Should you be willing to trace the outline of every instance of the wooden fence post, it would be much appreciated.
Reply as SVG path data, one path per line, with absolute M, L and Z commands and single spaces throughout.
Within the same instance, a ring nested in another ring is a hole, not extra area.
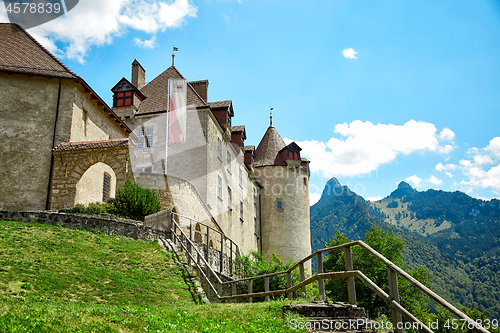
M 253 281 L 251 278 L 248 282 L 248 294 L 251 294 L 253 291 Z M 250 297 L 249 299 L 249 303 L 252 303 L 253 299 L 253 298 Z
M 236 295 L 236 282 L 232 282 L 234 283 L 231 283 L 232 289 L 232 296 Z
M 292 286 L 292 272 L 287 272 L 287 289 L 290 289 Z M 288 293 L 288 298 L 289 300 L 293 300 L 293 293 L 291 292 Z
M 302 282 L 306 279 L 305 278 L 304 264 L 300 263 L 299 267 L 300 273 L 300 282 Z M 303 286 L 301 289 L 302 293 L 302 297 L 306 298 L 307 296 L 307 290 L 306 286 Z
M 388 266 L 387 268 L 389 287 L 389 295 L 395 302 L 400 303 L 397 276 L 397 272 L 393 270 Z M 403 333 L 402 326 L 402 317 L 400 313 L 391 307 L 392 320 L 394 331 L 394 333 Z
M 347 278 L 347 282 L 348 292 L 349 303 L 352 305 L 356 305 L 356 294 L 354 278 L 350 277 L 352 278 Z M 345 247 L 344 249 L 345 263 L 346 271 L 353 271 L 353 263 L 352 258 L 351 247 Z
M 317 254 L 317 274 L 319 274 L 323 273 L 323 263 L 322 252 L 321 252 Z M 323 301 L 325 300 L 325 293 L 324 280 L 320 278 L 319 280 L 318 278 L 318 287 L 320 296 Z
M 269 278 L 267 275 L 264 279 L 265 287 L 265 292 L 269 292 Z M 265 297 L 265 301 L 269 301 L 270 297 L 266 295 Z

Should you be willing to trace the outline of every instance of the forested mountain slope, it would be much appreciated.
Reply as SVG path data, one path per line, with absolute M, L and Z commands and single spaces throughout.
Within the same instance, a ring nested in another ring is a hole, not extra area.
M 323 247 L 339 230 L 351 239 L 362 239 L 365 232 L 373 225 L 390 231 L 398 236 L 405 244 L 405 260 L 412 267 L 421 265 L 427 268 L 433 276 L 433 290 L 452 303 L 476 308 L 492 318 L 500 318 L 500 200 L 485 201 L 472 198 L 461 192 L 449 192 L 430 190 L 423 192 L 417 191 L 403 181 L 391 195 L 377 202 L 370 203 L 333 178 L 326 185 L 321 198 L 311 209 L 311 232 L 313 251 Z

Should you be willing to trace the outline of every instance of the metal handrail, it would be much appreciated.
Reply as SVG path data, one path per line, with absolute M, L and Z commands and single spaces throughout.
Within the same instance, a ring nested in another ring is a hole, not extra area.
M 217 297 L 220 299 L 220 296 L 217 290 L 210 281 L 209 277 L 207 275 L 199 264 L 194 258 L 191 253 L 185 246 L 182 240 L 183 237 L 187 241 L 192 249 L 194 249 L 197 254 L 198 261 L 203 261 L 207 270 L 214 276 L 219 284 L 222 285 L 222 282 L 217 273 L 215 273 L 209 264 L 201 254 L 197 248 L 187 236 L 182 229 L 178 223 L 172 218 L 172 225 L 177 226 L 182 235 L 179 237 L 176 232 L 175 228 L 172 227 L 171 230 L 172 235 L 178 240 L 184 252 L 189 256 L 193 263 L 194 263 L 205 280 Z

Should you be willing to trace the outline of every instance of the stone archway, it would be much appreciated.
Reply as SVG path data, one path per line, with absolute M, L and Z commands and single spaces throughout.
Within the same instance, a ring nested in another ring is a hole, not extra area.
M 130 162 L 128 144 L 128 139 L 118 139 L 116 140 L 107 140 L 94 142 L 72 143 L 64 143 L 56 147 L 53 152 L 54 156 L 54 163 L 52 173 L 52 177 L 50 199 L 50 210 L 56 210 L 67 207 L 73 207 L 77 202 L 77 193 L 82 191 L 77 189 L 79 181 L 83 178 L 87 186 L 94 186 L 102 190 L 103 186 L 103 176 L 84 178 L 84 174 L 94 166 L 103 164 L 109 167 L 108 174 L 114 173 L 115 189 L 122 188 L 127 178 L 134 178 L 129 166 Z
M 98 161 L 97 163 L 89 167 L 78 181 L 76 185 L 76 189 L 75 204 L 81 204 L 86 205 L 97 202 L 107 202 L 107 199 L 115 197 L 116 187 L 116 176 L 114 170 L 108 165 Z

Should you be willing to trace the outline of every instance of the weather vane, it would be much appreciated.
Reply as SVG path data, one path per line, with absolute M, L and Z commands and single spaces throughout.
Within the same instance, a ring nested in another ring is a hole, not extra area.
M 271 107 L 270 107 L 270 125 L 272 128 L 272 110 L 275 108 Z
M 174 67 L 174 64 L 175 52 L 178 51 L 178 47 L 173 46 L 172 61 L 172 67 Z

